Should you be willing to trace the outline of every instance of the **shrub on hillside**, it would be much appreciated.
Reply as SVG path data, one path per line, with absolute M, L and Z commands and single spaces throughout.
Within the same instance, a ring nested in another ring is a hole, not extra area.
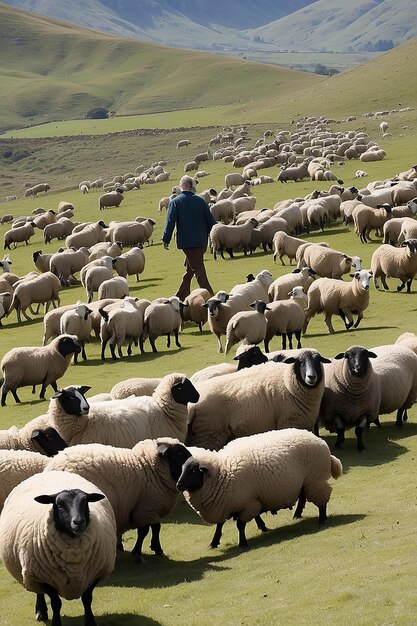
M 88 111 L 85 117 L 87 119 L 107 119 L 109 116 L 109 110 L 104 107 L 94 107 Z

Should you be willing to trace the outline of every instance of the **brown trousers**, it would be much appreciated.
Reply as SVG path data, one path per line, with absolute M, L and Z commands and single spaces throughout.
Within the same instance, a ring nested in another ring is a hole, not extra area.
M 208 290 L 212 296 L 214 294 L 213 290 L 209 282 L 204 264 L 204 256 L 205 248 L 187 248 L 183 250 L 185 257 L 184 265 L 186 270 L 176 294 L 182 301 L 190 294 L 191 288 L 191 279 L 195 276 L 199 286 Z

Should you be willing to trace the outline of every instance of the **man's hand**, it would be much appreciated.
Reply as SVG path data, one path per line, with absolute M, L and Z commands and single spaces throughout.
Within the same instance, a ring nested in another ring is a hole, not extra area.
M 169 250 L 169 246 L 168 244 L 164 242 L 164 243 L 163 245 L 165 250 Z

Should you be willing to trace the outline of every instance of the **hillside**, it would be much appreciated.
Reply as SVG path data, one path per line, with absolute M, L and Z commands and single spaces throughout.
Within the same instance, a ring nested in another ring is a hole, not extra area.
M 280 49 L 291 49 L 339 51 L 360 51 L 376 45 L 379 40 L 392 41 L 395 46 L 417 36 L 417 22 L 415 18 L 415 2 L 411 0 L 351 0 L 347 2 L 343 0 L 321 0 L 267 25 L 251 30 L 248 34 L 251 38 L 258 37 L 271 44 L 279 45 Z
M 272 93 L 288 92 L 322 81 L 321 77 L 231 58 L 162 47 L 131 40 L 124 40 L 14 9 L 2 4 L 0 9 L 0 128 L 4 129 L 55 120 L 82 118 L 92 106 L 103 105 L 114 110 L 120 115 L 215 106 L 224 104 L 235 105 L 241 110 L 247 102 L 250 106 L 254 95 L 260 100 L 269 98 Z

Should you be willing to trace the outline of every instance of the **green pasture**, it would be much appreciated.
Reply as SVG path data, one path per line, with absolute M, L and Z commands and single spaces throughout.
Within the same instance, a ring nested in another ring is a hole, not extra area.
M 213 531 L 181 500 L 162 528 L 161 541 L 167 557 L 154 557 L 144 542 L 146 564 L 134 565 L 128 552 L 133 547 L 134 533 L 126 534 L 126 552 L 118 555 L 115 572 L 94 593 L 93 608 L 100 626 L 175 626 L 179 624 L 231 626 L 261 624 L 308 624 L 408 625 L 414 623 L 417 610 L 414 525 L 417 521 L 415 462 L 417 452 L 417 414 L 414 408 L 402 430 L 395 429 L 393 415 L 383 417 L 381 429 L 372 428 L 365 436 L 366 452 L 357 454 L 354 434 L 349 431 L 344 450 L 339 453 L 346 473 L 334 486 L 327 525 L 319 529 L 315 507 L 307 504 L 303 520 L 293 521 L 290 510 L 264 516 L 270 532 L 261 536 L 251 523 L 248 530 L 250 550 L 238 550 L 235 524 L 228 522 L 220 549 L 206 550 Z M 1 195 L 17 192 L 18 201 L 0 204 L 0 214 L 27 215 L 36 207 L 56 208 L 61 199 L 75 204 L 77 221 L 129 219 L 141 214 L 157 220 L 153 245 L 145 248 L 146 266 L 140 284 L 129 278 L 131 294 L 148 299 L 173 295 L 181 278 L 183 256 L 173 241 L 168 252 L 160 244 L 165 216 L 157 214 L 158 198 L 167 195 L 182 174 L 182 165 L 215 134 L 214 129 L 190 129 L 193 144 L 182 153 L 174 148 L 181 133 L 173 131 L 144 137 L 130 134 L 80 139 L 37 140 L 28 171 L 23 160 L 2 171 L 11 177 Z M 188 323 L 180 337 L 182 348 L 166 348 L 165 337 L 157 340 L 158 354 L 153 355 L 147 343 L 147 354 L 101 363 L 99 343 L 94 339 L 87 347 L 88 360 L 68 369 L 60 385 L 87 384 L 93 387 L 89 395 L 107 391 L 118 381 L 135 376 L 161 376 L 173 371 L 189 374 L 205 366 L 234 358 L 216 353 L 216 340 L 206 328 L 201 335 L 196 327 Z M 381 293 L 372 288 L 370 305 L 358 330 L 344 331 L 340 320 L 335 320 L 336 335 L 330 336 L 321 316 L 312 321 L 302 346 L 312 346 L 329 358 L 353 344 L 372 346 L 393 342 L 402 331 L 416 331 L 417 284 L 410 295 L 395 292 L 396 280 L 390 280 L 391 292 Z M 332 167 L 348 186 L 390 176 L 416 162 L 415 111 L 389 117 L 393 138 L 382 144 L 388 153 L 384 162 L 365 164 L 355 161 Z M 99 212 L 97 191 L 82 196 L 76 187 L 81 179 L 122 173 L 167 156 L 171 181 L 127 193 L 120 208 Z M 214 289 L 228 289 L 266 267 L 276 278 L 292 268 L 273 264 L 272 254 L 259 253 L 246 257 L 238 253 L 235 260 L 214 260 L 207 252 L 206 265 Z M 34 623 L 34 596 L 21 588 L 0 565 L 1 626 L 25 626 Z M 43 330 L 42 315 L 19 325 L 13 312 L 0 329 L 0 357 L 16 345 L 40 345 Z M 363 246 L 351 230 L 336 222 L 324 231 L 308 234 L 305 239 L 326 240 L 333 248 L 360 255 L 367 268 L 379 240 Z M 20 392 L 22 404 L 17 406 L 9 395 L 6 408 L 0 409 L 0 428 L 19 425 L 46 411 L 47 402 L 40 402 L 27 387 Z M 258 207 L 272 207 L 278 200 L 305 195 L 315 188 L 327 188 L 323 183 L 302 182 L 254 187 Z M 39 230 L 28 246 L 20 245 L 10 253 L 14 270 L 19 276 L 33 269 L 32 254 L 35 250 L 55 251 L 61 242 L 45 246 Z M 232 170 L 229 163 L 208 162 L 201 165 L 210 175 L 200 180 L 199 189 L 223 187 L 225 174 Z M 23 199 L 23 179 L 44 180 L 50 175 L 55 183 L 51 194 Z M 63 602 L 63 624 L 82 626 L 81 602 Z M 380 140 L 377 120 L 360 119 L 337 129 L 366 127 L 374 140 Z M 86 299 L 81 286 L 62 290 L 62 304 Z M 250 127 L 253 143 L 265 128 L 267 117 L 263 125 Z M 369 173 L 361 182 L 353 177 L 359 167 Z M 332 449 L 336 437 L 323 433 Z M 276 338 L 270 349 L 280 348 L 280 338 Z M 0 236 L 8 229 L 7 225 L 0 227 Z
M 357 53 L 307 52 L 303 52 L 293 51 L 289 52 L 273 51 L 273 45 L 269 51 L 266 45 L 265 50 L 241 52 L 244 58 L 255 62 L 270 63 L 299 70 L 314 72 L 315 65 L 319 63 L 329 68 L 334 68 L 341 72 L 362 64 L 370 60 L 376 54 L 367 52 Z

